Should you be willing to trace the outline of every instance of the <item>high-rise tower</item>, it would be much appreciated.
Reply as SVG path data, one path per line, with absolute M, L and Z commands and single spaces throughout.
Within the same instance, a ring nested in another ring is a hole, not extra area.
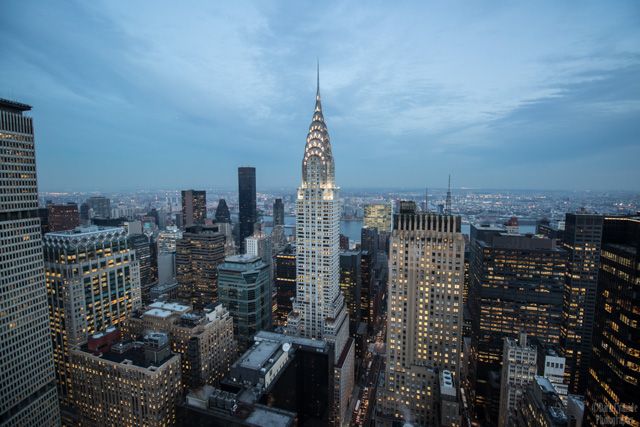
M 2 377 L 0 384 L 0 425 L 56 425 L 59 421 L 59 412 L 55 386 L 52 347 L 49 335 L 48 305 L 44 274 L 40 220 L 38 216 L 38 200 L 32 118 L 22 114 L 32 108 L 28 105 L 0 99 L 0 171 L 3 178 L 0 182 L 0 244 L 2 255 L 0 263 L 0 370 Z
M 256 193 L 256 169 L 253 167 L 239 167 L 238 172 L 239 213 L 239 230 L 237 243 L 239 248 L 244 248 L 245 239 L 254 233 L 254 226 L 257 220 Z
M 323 115 L 320 95 L 319 73 L 315 107 L 311 124 L 308 132 L 302 165 L 302 181 L 297 193 L 296 207 L 297 285 L 296 298 L 288 320 L 287 329 L 288 333 L 316 339 L 324 339 L 333 345 L 335 358 L 334 423 L 339 424 L 345 418 L 353 384 L 353 367 L 354 353 L 353 342 L 349 337 L 349 318 L 339 283 L 340 276 L 339 263 L 340 203 L 334 173 L 334 164 L 329 135 Z

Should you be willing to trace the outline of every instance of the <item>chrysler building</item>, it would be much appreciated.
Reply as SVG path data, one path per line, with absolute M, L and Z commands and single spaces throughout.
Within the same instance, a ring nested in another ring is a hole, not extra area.
M 329 135 L 323 115 L 318 80 L 315 107 L 307 137 L 302 166 L 302 182 L 297 192 L 296 214 L 297 279 L 296 296 L 292 311 L 288 316 L 287 333 L 314 339 L 323 339 L 334 346 L 334 424 L 339 425 L 344 422 L 354 382 L 354 344 L 349 335 L 349 322 L 347 310 L 339 285 L 339 242 L 341 207 L 339 197 L 339 188 L 335 185 L 334 164 Z

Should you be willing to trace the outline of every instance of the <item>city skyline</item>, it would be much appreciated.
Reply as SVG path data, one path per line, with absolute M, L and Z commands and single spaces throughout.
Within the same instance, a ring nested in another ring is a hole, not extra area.
M 125 11 L 110 5 L 69 5 L 51 10 L 33 3 L 3 6 L 1 33 L 9 40 L 0 61 L 0 76 L 10 84 L 2 89 L 1 97 L 20 99 L 33 105 L 39 143 L 38 162 L 41 191 L 123 191 L 153 186 L 183 188 L 217 185 L 232 189 L 237 166 L 249 164 L 256 167 L 258 188 L 297 187 L 299 180 L 295 163 L 313 88 L 316 54 L 320 59 L 324 91 L 330 101 L 324 108 L 332 124 L 339 182 L 346 188 L 396 188 L 417 180 L 444 189 L 448 172 L 453 175 L 453 187 L 565 190 L 639 190 L 640 172 L 633 161 L 640 155 L 637 120 L 640 90 L 636 77 L 640 66 L 639 32 L 633 22 L 639 6 L 628 2 L 611 9 L 604 3 L 590 3 L 580 8 L 545 4 L 531 8 L 523 5 L 443 8 L 435 5 L 387 8 L 377 4 L 365 10 L 338 3 L 312 12 L 297 6 L 242 5 L 223 10 L 205 5 L 188 10 L 132 8 Z M 207 167 L 210 156 L 216 156 L 219 167 Z M 115 170 L 108 180 L 97 170 Z M 56 31 L 42 22 L 56 20 Z M 536 21 L 526 35 L 520 28 Z M 173 21 L 189 23 L 189 32 Z

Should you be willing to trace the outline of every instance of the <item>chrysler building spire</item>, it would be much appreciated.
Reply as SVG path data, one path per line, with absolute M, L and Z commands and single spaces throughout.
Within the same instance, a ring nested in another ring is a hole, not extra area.
M 317 67 L 317 84 L 316 101 L 314 111 L 306 140 L 305 153 L 303 158 L 302 171 L 302 177 L 303 187 L 316 188 L 334 188 L 334 162 L 332 154 L 329 133 L 323 115 L 320 95 L 319 82 L 319 61 Z

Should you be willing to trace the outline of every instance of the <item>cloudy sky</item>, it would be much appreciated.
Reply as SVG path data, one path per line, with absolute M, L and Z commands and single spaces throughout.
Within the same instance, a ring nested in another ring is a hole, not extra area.
M 636 1 L 566 2 L 303 2 L 66 1 L 4 1 L 0 5 L 0 96 L 32 104 L 36 128 L 39 182 L 43 191 L 211 187 L 234 188 L 237 165 L 257 166 L 258 188 L 293 187 L 300 182 L 300 163 L 314 102 L 316 57 L 320 60 L 322 98 L 336 160 L 337 182 L 343 187 L 443 187 L 450 172 L 455 188 L 608 189 L 640 190 L 640 3 Z

